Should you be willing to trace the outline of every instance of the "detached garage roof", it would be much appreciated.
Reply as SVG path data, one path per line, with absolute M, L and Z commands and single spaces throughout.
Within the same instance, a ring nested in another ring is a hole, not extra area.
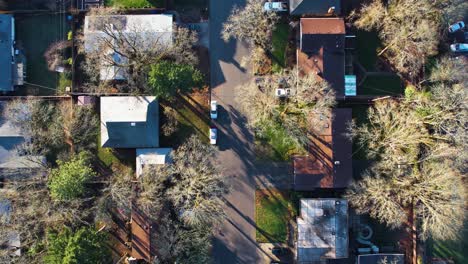
M 108 97 L 101 97 L 100 101 L 101 123 L 101 145 L 104 147 L 119 148 L 148 148 L 159 147 L 159 106 L 155 96 L 110 96 Z
M 340 14 L 341 10 L 340 0 L 290 0 L 290 14 L 295 16 L 308 15 L 327 15 L 330 8 L 334 7 L 334 14 Z

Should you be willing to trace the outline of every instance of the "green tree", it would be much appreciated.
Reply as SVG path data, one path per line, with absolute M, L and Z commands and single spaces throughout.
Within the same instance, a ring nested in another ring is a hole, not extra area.
M 91 178 L 95 176 L 95 172 L 90 167 L 88 155 L 90 154 L 86 152 L 80 152 L 79 154 L 71 158 L 71 160 L 66 162 L 59 160 L 57 162 L 59 166 L 58 168 L 52 170 L 49 179 L 48 186 L 50 190 L 51 197 L 55 200 L 72 200 L 81 196 L 85 193 L 86 190 L 85 185 Z
M 201 72 L 193 66 L 188 64 L 180 64 L 168 61 L 162 61 L 158 63 L 151 65 L 151 69 L 149 72 L 149 77 L 148 81 L 154 95 L 160 98 L 168 99 L 173 96 L 179 91 L 185 92 L 189 92 L 195 87 L 201 86 L 203 83 L 203 76 Z
M 73 233 L 70 229 L 66 228 L 58 233 L 50 231 L 47 235 L 47 241 L 48 247 L 46 256 L 44 258 L 44 263 L 55 264 L 90 264 L 111 263 L 111 258 L 109 249 L 106 244 L 106 234 L 97 231 L 92 228 L 86 228 L 84 227 Z

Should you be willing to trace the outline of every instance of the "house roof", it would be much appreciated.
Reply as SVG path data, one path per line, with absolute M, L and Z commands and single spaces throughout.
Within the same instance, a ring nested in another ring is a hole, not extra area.
M 297 218 L 298 231 L 297 246 L 297 263 L 309 263 L 315 261 L 320 261 L 324 259 L 336 259 L 348 257 L 348 202 L 344 199 L 325 199 L 300 199 L 300 217 Z
M 6 92 L 14 90 L 13 83 L 13 46 L 14 38 L 13 40 L 14 30 L 14 19 L 12 15 L 4 14 L 0 14 L 0 77 L 0 91 Z
M 314 73 L 320 78 L 325 80 L 330 83 L 336 92 L 337 96 L 344 96 L 345 58 L 344 46 L 345 38 L 345 31 L 344 20 L 341 18 L 301 18 L 300 23 L 300 45 L 297 50 L 297 63 L 299 68 L 306 73 Z
M 317 135 L 314 134 L 310 136 L 310 142 L 307 149 L 308 151 L 308 156 L 293 156 L 294 178 L 294 188 L 297 190 L 312 190 L 318 188 L 344 188 L 348 186 L 352 178 L 352 142 L 346 138 L 345 134 L 347 125 L 352 119 L 352 110 L 348 108 L 338 108 L 333 111 L 334 116 L 329 129 L 323 130 L 321 134 Z
M 290 14 L 298 16 L 303 15 L 327 15 L 329 8 L 335 7 L 334 14 L 340 14 L 341 10 L 340 0 L 290 0 Z
M 172 148 L 147 148 L 143 149 L 136 149 L 136 174 L 138 178 L 143 172 L 144 167 L 147 165 L 151 166 L 152 165 L 163 165 L 171 162 L 171 156 Z
M 100 44 L 103 39 L 111 39 L 103 30 L 109 28 L 109 24 L 114 29 L 114 33 L 122 34 L 131 39 L 139 42 L 137 46 L 146 47 L 152 46 L 156 43 L 169 45 L 172 41 L 173 31 L 173 16 L 170 14 L 147 14 L 143 15 L 116 15 L 94 16 L 86 16 L 84 26 L 84 46 L 86 52 L 99 51 L 101 50 Z M 123 80 L 127 79 L 127 73 L 119 67 L 110 65 L 102 65 L 100 72 L 100 80 Z M 128 59 L 113 51 L 103 51 L 110 53 L 115 62 L 124 64 Z
M 404 264 L 404 254 L 383 253 L 379 253 L 381 254 L 373 254 L 359 255 L 358 258 L 358 264 L 378 264 L 383 263 L 382 261 L 386 260 L 387 262 L 385 263 L 400 264 Z
M 101 144 L 104 147 L 119 148 L 153 148 L 159 146 L 159 106 L 155 96 L 109 96 L 100 98 L 101 130 Z

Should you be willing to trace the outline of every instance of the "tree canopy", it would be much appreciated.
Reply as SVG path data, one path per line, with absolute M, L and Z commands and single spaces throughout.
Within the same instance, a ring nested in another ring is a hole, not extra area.
M 89 153 L 85 152 L 81 152 L 67 161 L 57 160 L 58 168 L 52 170 L 49 177 L 48 186 L 49 187 L 51 196 L 54 200 L 65 201 L 81 197 L 86 192 L 86 184 L 96 175 L 89 163 Z
M 109 247 L 106 243 L 107 239 L 106 234 L 95 230 L 93 228 L 83 227 L 74 232 L 72 232 L 68 227 L 59 232 L 49 231 L 47 235 L 47 252 L 45 257 L 44 255 L 44 262 L 52 264 L 75 264 L 82 263 L 97 264 L 112 263 Z
M 169 99 L 176 95 L 177 92 L 190 92 L 195 87 L 200 87 L 203 83 L 203 76 L 201 72 L 192 65 L 186 64 L 180 64 L 168 61 L 162 61 L 152 65 L 149 73 L 148 82 L 153 94 L 158 98 Z
M 320 80 L 312 74 L 305 75 L 301 74 L 297 68 L 289 72 L 285 72 L 267 77 L 259 82 L 251 82 L 238 88 L 236 98 L 240 104 L 242 112 L 246 115 L 250 126 L 255 129 L 256 133 L 262 133 L 263 128 L 273 123 L 282 127 L 293 138 L 303 145 L 308 143 L 310 133 L 320 133 L 321 129 L 325 127 L 324 123 L 328 123 L 333 118 L 332 113 L 332 108 L 335 104 L 335 93 L 331 86 L 324 80 Z M 277 89 L 289 89 L 291 94 L 282 99 L 276 95 Z
M 393 66 L 399 72 L 408 76 L 414 76 L 419 74 L 425 62 L 425 58 L 437 54 L 437 48 L 441 34 L 440 30 L 442 13 L 443 11 L 438 1 L 424 0 L 411 0 L 389 1 L 385 4 L 383 0 L 374 0 L 369 3 L 363 5 L 359 11 L 354 11 L 350 16 L 354 21 L 354 25 L 361 29 L 368 30 L 377 30 L 385 48 L 380 52 Z
M 222 37 L 226 42 L 232 38 L 237 38 L 249 42 L 249 43 L 268 50 L 271 44 L 270 38 L 273 31 L 279 18 L 275 12 L 265 12 L 263 8 L 263 2 L 255 0 L 248 0 L 244 8 L 234 7 L 226 22 L 223 24 Z
M 463 176 L 466 171 L 467 130 L 466 125 L 468 94 L 466 88 L 466 61 L 449 58 L 442 58 L 437 63 L 425 85 L 419 88 L 408 86 L 405 92 L 405 97 L 399 100 L 382 100 L 375 103 L 368 111 L 369 122 L 352 128 L 351 134 L 360 146 L 367 148 L 368 157 L 375 161 L 374 164 L 361 181 L 354 183 L 348 191 L 347 197 L 359 213 L 366 213 L 392 226 L 400 226 L 411 217 L 410 212 L 414 213 L 419 233 L 423 239 L 430 237 L 441 239 L 456 239 L 466 217 L 464 206 L 466 198 L 466 190 L 463 184 Z

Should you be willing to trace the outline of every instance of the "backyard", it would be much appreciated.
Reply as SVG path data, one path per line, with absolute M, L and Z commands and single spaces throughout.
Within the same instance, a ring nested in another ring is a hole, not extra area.
M 468 263 L 468 221 L 465 221 L 465 227 L 463 230 L 459 241 L 445 241 L 439 240 L 433 241 L 429 241 L 428 246 L 429 244 L 429 253 L 432 257 L 436 258 L 449 259 L 453 260 L 455 264 L 461 264 Z
M 255 212 L 256 234 L 256 238 L 257 242 L 262 243 L 285 242 L 287 241 L 288 229 L 288 223 L 292 216 L 293 207 L 288 198 L 287 193 L 272 189 L 266 190 L 257 190 L 255 194 Z
M 402 81 L 398 75 L 379 68 L 384 68 L 379 61 L 378 53 L 381 48 L 381 42 L 376 32 L 373 31 L 369 32 L 361 30 L 356 31 L 356 55 L 357 63 L 361 66 L 356 68 L 361 69 L 360 77 L 361 75 L 361 80 L 358 86 L 357 91 L 358 95 L 374 95 L 378 96 L 395 95 L 401 95 L 403 91 Z
M 52 95 L 56 94 L 57 88 L 60 82 L 65 83 L 65 81 L 60 79 L 60 75 L 56 72 L 49 71 L 44 55 L 47 48 L 52 44 L 58 41 L 67 39 L 67 34 L 71 26 L 67 23 L 65 14 L 53 15 L 47 14 L 45 15 L 18 15 L 15 20 L 16 24 L 16 37 L 18 45 L 22 50 L 26 57 L 26 76 L 25 81 L 27 82 L 24 87 L 20 88 L 17 92 L 21 95 Z

